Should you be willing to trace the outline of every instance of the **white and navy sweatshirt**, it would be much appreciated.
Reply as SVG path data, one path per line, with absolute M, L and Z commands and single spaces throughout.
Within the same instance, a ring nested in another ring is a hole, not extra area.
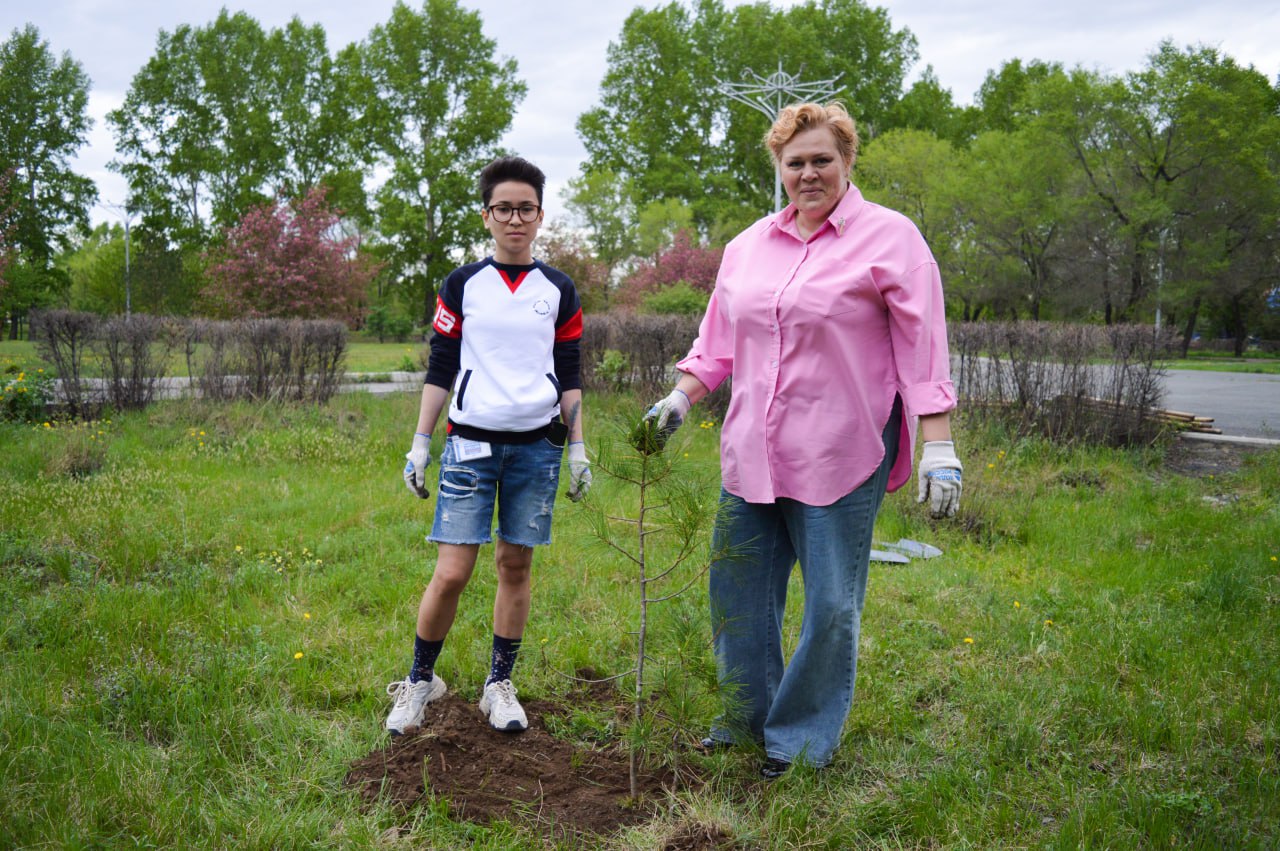
M 448 275 L 439 293 L 432 326 L 431 351 L 425 382 L 453 390 L 448 416 L 450 434 L 501 443 L 531 442 L 542 436 L 548 426 L 560 413 L 559 401 L 563 391 L 580 388 L 581 305 L 573 282 L 565 273 L 537 261 L 527 266 L 502 265 L 490 258 L 460 267 Z

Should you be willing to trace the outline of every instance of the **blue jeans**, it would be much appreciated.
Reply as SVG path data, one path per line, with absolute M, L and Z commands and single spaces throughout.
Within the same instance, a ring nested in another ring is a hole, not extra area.
M 435 516 L 429 541 L 451 544 L 486 544 L 490 542 L 495 503 L 498 511 L 498 537 L 511 544 L 530 547 L 550 544 L 553 508 L 559 479 L 563 449 L 544 439 L 528 444 L 488 444 L 492 454 L 483 458 L 458 459 L 460 437 L 449 436 L 442 456 Z
M 711 738 L 724 742 L 744 737 L 762 743 L 768 756 L 788 762 L 802 761 L 821 767 L 831 760 L 853 700 L 860 628 L 875 518 L 886 490 L 889 471 L 897 452 L 901 413 L 897 403 L 882 435 L 886 458 L 871 478 L 830 506 L 811 506 L 784 497 L 774 503 L 752 504 L 722 490 L 710 576 L 712 622 L 719 675 L 728 692 L 724 713 L 712 727 Z M 789 577 L 798 558 L 805 592 L 800 638 L 789 663 L 783 661 L 781 635 Z

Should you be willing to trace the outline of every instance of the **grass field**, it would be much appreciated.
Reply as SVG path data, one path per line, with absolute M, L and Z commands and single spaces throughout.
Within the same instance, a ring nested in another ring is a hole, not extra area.
M 450 821 L 444 807 L 364 812 L 342 781 L 349 763 L 384 745 L 385 686 L 407 668 L 417 600 L 434 555 L 424 539 L 431 506 L 408 495 L 398 475 L 418 398 L 350 394 L 322 409 L 178 402 L 88 425 L 0 425 L 0 820 L 0 847 L 547 847 L 545 837 L 520 826 L 479 827 Z M 905 489 L 885 501 L 878 539 L 912 538 L 939 545 L 946 556 L 904 566 L 872 565 L 856 699 L 835 764 L 820 772 L 798 771 L 769 786 L 756 780 L 754 757 L 734 752 L 699 759 L 710 783 L 663 803 L 658 821 L 600 842 L 600 847 L 657 848 L 682 824 L 715 827 L 744 848 L 1275 848 L 1280 836 L 1280 451 L 1260 456 L 1229 477 L 1187 478 L 1163 470 L 1160 451 L 1076 450 L 962 430 L 966 500 L 955 522 L 930 523 Z M 533 612 L 517 674 L 522 696 L 555 699 L 567 686 L 553 670 L 625 671 L 633 659 L 634 588 L 629 568 L 592 539 L 580 507 L 560 501 L 553 543 L 536 557 Z M 487 665 L 493 578 L 484 554 L 438 668 L 452 687 L 476 692 Z M 704 584 L 657 609 L 653 656 L 670 662 L 681 623 L 705 630 Z M 718 429 L 691 424 L 682 431 L 679 464 L 713 497 Z M 641 410 L 636 399 L 589 399 L 590 442 L 614 440 L 617 424 Z M 599 479 L 591 499 L 620 507 L 632 497 L 626 486 Z M 795 641 L 799 590 L 787 620 L 788 641 Z

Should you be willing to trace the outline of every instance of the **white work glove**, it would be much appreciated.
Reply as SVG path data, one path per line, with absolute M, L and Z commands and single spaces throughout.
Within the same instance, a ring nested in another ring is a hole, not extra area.
M 592 476 L 583 441 L 577 441 L 568 443 L 568 456 L 570 471 L 570 483 L 567 493 L 571 500 L 577 502 L 587 495 L 592 485 Z
M 670 394 L 653 405 L 643 418 L 646 421 L 653 421 L 654 429 L 657 436 L 659 448 L 663 447 L 673 433 L 679 428 L 690 409 L 692 404 L 688 396 L 682 390 L 674 389 Z
M 431 434 L 415 433 L 411 449 L 406 455 L 407 462 L 403 471 L 403 476 L 406 484 L 410 491 L 424 500 L 430 497 L 430 492 L 425 485 L 425 473 L 431 463 L 430 446 Z
M 952 517 L 958 510 L 962 487 L 961 477 L 962 465 L 955 454 L 953 441 L 925 441 L 918 473 L 919 486 L 917 503 L 923 503 L 927 498 L 930 503 L 930 515 L 934 518 Z

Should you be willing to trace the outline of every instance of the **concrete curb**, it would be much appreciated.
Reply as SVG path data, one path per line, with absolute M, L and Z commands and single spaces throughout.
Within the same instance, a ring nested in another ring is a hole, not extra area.
M 1195 441 L 1220 443 L 1258 447 L 1263 448 L 1280 447 L 1280 440 L 1242 436 L 1212 434 L 1193 432 L 1180 432 L 1180 438 Z

